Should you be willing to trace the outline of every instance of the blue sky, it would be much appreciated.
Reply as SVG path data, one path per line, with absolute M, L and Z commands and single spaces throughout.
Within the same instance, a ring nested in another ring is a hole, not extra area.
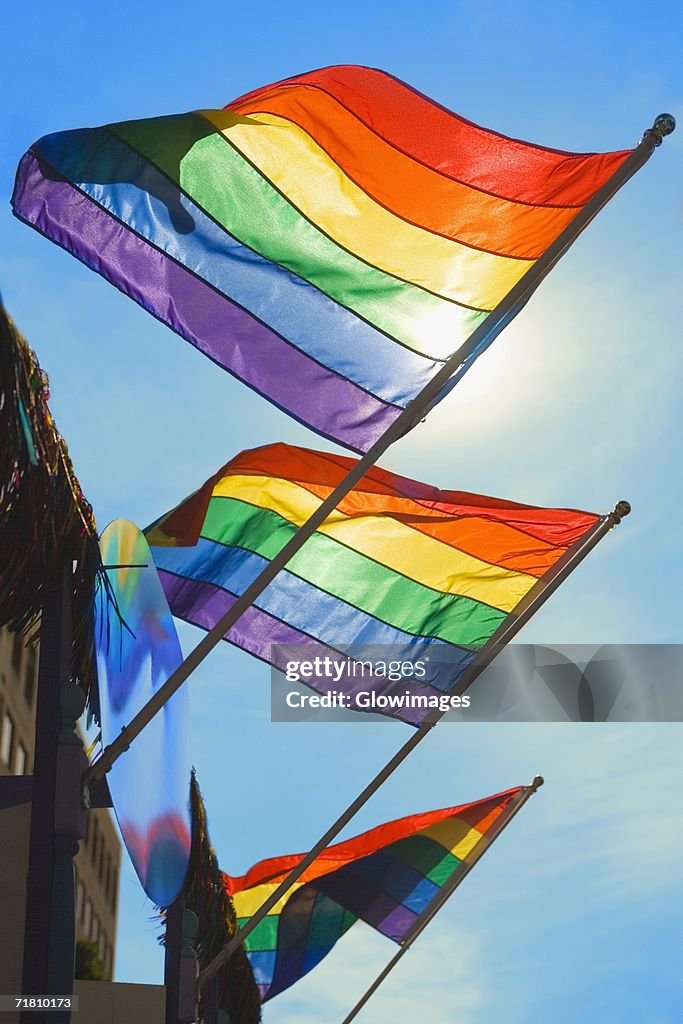
M 252 87 L 323 64 L 353 62 L 383 67 L 469 118 L 509 134 L 565 149 L 614 149 L 632 146 L 661 109 L 682 116 L 681 9 L 673 3 L 437 3 L 253 4 L 246 10 L 216 3 L 120 2 L 96 13 L 91 4 L 37 2 L 4 10 L 0 103 L 0 290 L 52 379 L 52 407 L 100 526 L 121 515 L 144 525 L 174 504 L 241 448 L 278 440 L 330 448 L 233 380 L 87 269 L 11 218 L 8 201 L 17 160 L 35 138 L 55 130 L 223 104 Z M 463 725 L 438 729 L 359 816 L 350 833 L 391 817 L 473 799 L 544 774 L 548 782 L 467 881 L 361 1018 L 473 1024 L 598 1021 L 602 1024 L 673 1024 L 681 1015 L 680 769 L 681 733 L 679 725 Z M 426 423 L 394 447 L 383 465 L 438 485 L 605 512 L 625 496 L 635 510 L 540 613 L 522 638 L 542 643 L 681 642 L 680 439 L 682 429 L 680 321 L 683 131 L 679 130 L 600 216 L 513 324 Z M 268 669 L 223 644 L 192 679 L 193 750 L 221 863 L 236 874 L 264 856 L 306 849 L 408 734 L 403 725 L 270 724 Z M 391 944 L 359 924 L 303 983 L 265 1007 L 267 1024 L 339 1020 L 394 951 Z M 162 970 L 151 909 L 128 865 L 122 876 L 117 980 L 160 982 Z M 200 636 L 184 626 L 180 637 L 187 650 Z

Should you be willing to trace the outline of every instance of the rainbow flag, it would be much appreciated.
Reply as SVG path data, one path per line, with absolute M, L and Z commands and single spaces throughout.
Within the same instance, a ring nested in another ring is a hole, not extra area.
M 298 420 L 354 450 L 367 451 L 487 317 L 631 153 L 571 154 L 511 139 L 467 121 L 384 72 L 363 67 L 343 66 L 322 69 L 256 90 L 226 107 L 51 134 L 35 143 L 20 162 L 12 203 L 15 214 L 99 273 L 223 367 Z
M 371 690 L 384 700 L 368 708 L 417 725 L 456 683 L 481 649 L 514 615 L 519 604 L 580 541 L 600 517 L 588 512 L 541 508 L 459 492 L 445 491 L 375 468 L 369 472 L 227 633 L 225 639 L 285 671 L 293 649 L 307 659 L 328 657 L 347 669 L 334 688 L 345 692 L 356 711 L 356 694 L 368 691 L 368 676 L 354 674 L 358 650 L 389 654 L 393 661 L 425 661 L 427 674 L 411 681 L 410 692 L 425 698 L 421 706 L 406 698 L 406 680 L 373 675 Z M 353 458 L 277 444 L 239 454 L 182 503 L 145 530 L 173 615 L 209 630 L 352 468 Z M 331 689 L 329 677 L 301 680 L 321 693 Z
M 397 943 L 403 942 L 443 887 L 479 857 L 510 813 L 523 789 L 517 788 L 480 801 L 398 819 L 325 850 L 243 942 L 263 1001 L 273 998 L 313 969 L 357 920 L 363 921 Z M 224 875 L 225 887 L 232 900 L 239 928 L 243 926 L 304 856 L 300 854 L 261 861 L 240 878 Z

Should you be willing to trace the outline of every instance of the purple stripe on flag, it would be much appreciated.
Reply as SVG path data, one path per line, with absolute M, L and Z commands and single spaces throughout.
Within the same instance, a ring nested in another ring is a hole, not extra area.
M 278 664 L 271 645 L 306 645 L 306 660 L 328 656 L 337 661 L 345 656 L 252 605 L 242 615 L 226 636 L 228 641 L 284 671 L 285 665 Z M 173 615 L 209 631 L 236 601 L 235 595 L 214 585 L 173 575 L 159 568 L 159 576 Z M 373 690 L 377 693 L 392 692 L 396 685 L 385 678 L 344 674 L 338 682 L 325 684 L 325 688 L 343 692 L 351 697 L 360 691 Z M 395 708 L 383 708 L 380 713 L 418 727 L 431 709 L 407 706 Z M 411 679 L 405 686 L 413 693 L 422 693 L 428 696 L 442 696 L 442 692 Z M 322 693 L 325 681 L 312 679 L 307 680 L 307 685 Z
M 30 152 L 21 158 L 13 198 L 15 213 L 100 274 L 225 369 L 296 418 L 326 436 L 338 439 L 357 451 L 366 451 L 402 411 L 372 396 L 287 343 L 271 329 L 131 231 L 77 189 L 47 170 L 44 174 L 34 154 Z
M 393 910 L 380 922 L 376 926 L 381 933 L 399 943 L 403 939 L 418 916 L 412 911 L 401 904 Z

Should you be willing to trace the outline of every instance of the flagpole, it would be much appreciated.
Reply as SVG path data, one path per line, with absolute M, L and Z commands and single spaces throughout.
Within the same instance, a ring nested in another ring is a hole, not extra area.
M 486 842 L 478 844 L 474 856 L 462 864 L 462 869 L 457 869 L 428 906 L 417 919 L 400 944 L 399 950 L 344 1019 L 342 1024 L 350 1024 L 417 939 L 480 859 L 530 798 L 544 783 L 542 776 L 536 776 L 531 784 L 523 788 L 506 815 L 502 815 L 502 820 L 494 829 Z
M 428 715 L 421 725 L 347 808 L 307 854 L 199 975 L 198 982 L 200 989 L 217 974 L 233 953 L 296 882 L 305 871 L 414 749 L 422 742 L 435 726 L 448 712 L 435 710 Z M 518 612 L 512 616 L 512 621 L 506 621 L 484 646 L 450 693 L 454 696 L 462 694 L 488 666 L 505 646 L 523 627 L 606 534 L 630 512 L 630 505 L 623 501 L 618 503 L 613 512 L 601 518 L 532 589 Z
M 619 169 L 600 189 L 454 355 L 449 358 L 438 372 L 343 479 L 223 616 L 216 623 L 194 649 L 88 770 L 83 776 L 83 800 L 87 804 L 89 789 L 109 771 L 118 758 L 265 589 L 350 491 L 375 464 L 388 448 L 426 414 L 452 376 L 472 354 L 489 344 L 521 309 L 544 278 L 610 199 L 647 161 L 665 137 L 675 130 L 675 120 L 671 114 L 660 114 L 645 132 L 639 144 Z

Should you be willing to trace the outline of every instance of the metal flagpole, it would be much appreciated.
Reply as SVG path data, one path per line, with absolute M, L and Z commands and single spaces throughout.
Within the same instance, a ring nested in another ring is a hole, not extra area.
M 422 724 L 340 816 L 307 854 L 199 975 L 198 982 L 200 989 L 215 975 L 238 947 L 288 891 L 305 871 L 395 770 L 422 741 L 448 712 L 436 710 L 427 716 Z M 452 696 L 462 694 L 488 666 L 505 646 L 522 628 L 604 536 L 631 511 L 628 502 L 619 502 L 613 512 L 601 518 L 584 537 L 571 548 L 547 575 L 532 588 L 519 611 L 503 624 L 482 649 L 451 692 Z
M 644 165 L 665 137 L 675 130 L 675 120 L 671 114 L 661 114 L 644 134 L 642 140 L 620 168 L 602 187 L 454 355 L 447 360 L 438 372 L 352 469 L 252 583 L 210 630 L 189 655 L 87 771 L 83 779 L 83 797 L 86 804 L 88 789 L 107 773 L 118 758 L 249 607 L 348 493 L 375 464 L 391 445 L 424 416 L 453 375 L 473 353 L 489 344 L 521 309 L 544 278 L 603 207 L 630 178 Z
M 456 889 L 528 800 L 544 783 L 542 776 L 536 776 L 531 784 L 525 787 L 515 799 L 508 811 L 494 829 L 487 842 L 479 843 L 473 856 L 458 868 L 415 922 L 400 944 L 399 950 L 344 1019 L 343 1024 L 350 1024 L 419 936 L 444 905 Z

